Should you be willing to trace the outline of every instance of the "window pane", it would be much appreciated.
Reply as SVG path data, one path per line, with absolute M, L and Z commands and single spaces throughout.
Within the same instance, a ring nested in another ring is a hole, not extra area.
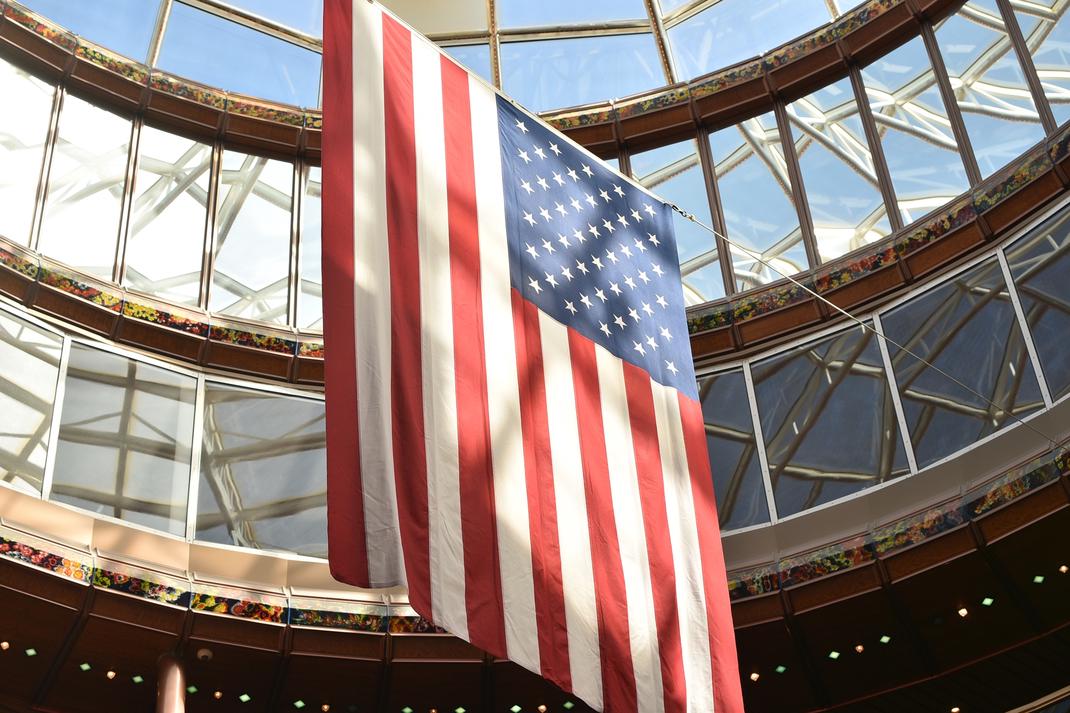
M 0 176 L 0 235 L 10 240 L 24 245 L 28 243 L 53 99 L 54 87 L 41 81 L 0 59 L 0 93 L 6 105 L 18 109 L 0 112 Z
M 1067 337 L 1070 333 L 1070 281 L 1066 280 L 1070 272 L 1070 212 L 1063 210 L 1061 214 L 1018 241 L 1008 249 L 1007 256 L 1023 310 L 1037 350 L 1044 375 L 1054 398 L 1060 398 L 1070 392 L 1070 352 L 1067 348 Z
M 481 76 L 490 83 L 494 84 L 489 45 L 485 44 L 478 44 L 474 45 L 457 45 L 442 47 L 443 51 L 472 71 Z
M 718 518 L 723 531 L 769 522 L 768 506 L 753 429 L 753 423 L 743 374 L 740 369 L 699 379 L 699 390 L 704 417 L 708 451 L 713 474 L 715 493 L 718 505 Z
M 1057 123 L 1061 124 L 1070 118 L 1070 77 L 1065 70 L 1068 64 L 1067 49 L 1070 44 L 1070 20 L 1066 19 L 1070 11 L 1070 5 L 1060 0 L 1036 0 L 1028 5 L 1015 3 L 1015 15 L 1032 55 L 1034 64 Z
M 298 296 L 298 327 L 302 329 L 322 329 L 321 216 L 322 172 L 320 167 L 311 167 L 302 203 L 302 228 L 300 252 L 300 288 Z
M 647 19 L 647 13 L 642 0 L 585 0 L 579 3 L 572 0 L 544 0 L 540 2 L 530 2 L 530 0 L 500 0 L 497 2 L 500 27 L 528 27 L 550 25 L 564 25 L 586 23 L 598 23 L 619 20 Z
M 733 268 L 738 290 L 744 290 L 781 279 L 783 275 L 791 275 L 807 268 L 808 264 L 775 117 L 771 112 L 714 133 L 710 137 L 718 189 L 725 218 L 727 238 L 760 255 L 774 270 L 742 252 L 732 248 Z
M 828 22 L 832 18 L 824 0 L 720 0 L 707 9 L 668 29 L 667 35 L 679 79 L 689 79 L 758 55 Z
M 232 151 L 224 151 L 216 221 L 215 261 L 209 305 L 211 311 L 241 317 L 281 323 L 286 321 L 290 244 L 293 164 Z
M 52 158 L 40 243 L 40 251 L 69 265 L 106 279 L 111 279 L 114 265 L 131 130 L 131 122 L 68 94 L 64 99 L 59 121 L 59 132 Z
M 890 232 L 890 225 L 850 80 L 842 79 L 788 105 L 787 110 L 820 256 L 824 260 L 830 260 L 887 236 Z
M 636 180 L 662 198 L 693 214 L 707 226 L 712 223 L 707 191 L 695 141 L 688 140 L 675 144 L 633 155 L 631 159 L 631 168 Z M 697 304 L 723 297 L 725 293 L 716 242 L 711 233 L 674 212 L 674 229 L 680 257 L 686 304 Z
M 969 445 L 1011 422 L 1006 409 L 1021 417 L 1043 406 L 1039 388 L 1009 297 L 1001 269 L 994 258 L 895 308 L 882 318 L 895 374 L 919 468 L 926 466 Z M 892 341 L 904 346 L 986 398 L 980 398 L 897 347 Z
M 286 550 L 312 556 L 326 556 L 326 461 L 323 402 L 207 383 L 206 387 L 203 453 L 198 494 L 197 539 L 263 549 Z
M 753 367 L 755 390 L 778 515 L 785 517 L 907 474 L 909 470 L 878 343 L 872 332 L 860 326 L 761 361 Z
M 321 57 L 318 53 L 186 5 L 176 1 L 172 7 L 157 66 L 163 70 L 213 86 L 275 101 L 306 107 L 318 106 Z
M 988 176 L 1023 153 L 1031 146 L 1044 138 L 1044 131 L 1018 58 L 1008 36 L 995 0 L 973 0 L 939 26 L 936 31 L 936 38 L 983 177 Z
M 211 146 L 167 132 L 146 126 L 141 130 L 134 199 L 127 237 L 125 285 L 178 303 L 197 305 L 203 252 L 211 155 Z
M 190 468 L 196 379 L 75 343 L 70 352 L 51 498 L 92 511 L 180 535 L 184 534 Z
M 959 152 L 922 38 L 917 37 L 864 69 L 862 75 L 871 110 L 875 120 L 904 223 L 910 223 L 932 210 L 945 204 L 969 187 Z
M 24 0 L 23 4 L 77 34 L 139 62 L 146 62 L 149 44 L 156 23 L 159 0 Z
M 666 84 L 666 80 L 652 35 L 645 33 L 625 35 L 605 35 L 589 37 L 524 42 L 504 42 L 501 46 L 502 80 L 505 91 L 530 110 L 543 111 L 621 97 Z
M 269 20 L 315 37 L 322 37 L 323 3 L 319 0 L 229 0 L 228 4 L 247 11 Z
M 58 336 L 30 325 L 0 311 L 0 413 L 4 414 L 0 430 L 0 480 L 25 492 L 40 493 L 57 381 L 62 339 Z

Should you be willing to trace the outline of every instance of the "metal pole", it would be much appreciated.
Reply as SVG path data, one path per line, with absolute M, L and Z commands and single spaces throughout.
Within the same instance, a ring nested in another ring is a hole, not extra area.
M 167 653 L 158 659 L 156 713 L 185 713 L 185 673 L 182 661 L 173 654 Z

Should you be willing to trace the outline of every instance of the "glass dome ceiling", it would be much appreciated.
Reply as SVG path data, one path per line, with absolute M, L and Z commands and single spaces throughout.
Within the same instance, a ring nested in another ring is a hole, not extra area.
M 695 77 L 762 53 L 837 18 L 854 4 L 849 0 L 550 0 L 535 2 L 523 0 L 384 0 L 384 4 L 442 45 L 447 52 L 533 110 L 544 111 L 622 97 Z M 321 103 L 322 2 L 316 0 L 98 0 L 83 3 L 66 0 L 24 0 L 27 6 L 82 36 L 150 66 L 215 87 L 297 106 L 316 107 Z

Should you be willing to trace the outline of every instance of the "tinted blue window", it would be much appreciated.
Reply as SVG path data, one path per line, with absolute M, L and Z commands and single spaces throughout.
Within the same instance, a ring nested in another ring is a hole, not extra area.
M 321 0 L 229 0 L 229 4 L 274 22 L 313 36 L 320 37 L 322 33 L 323 6 Z
M 443 47 L 443 51 L 469 69 L 493 84 L 493 76 L 489 46 L 484 44 L 476 45 L 462 45 Z
M 158 13 L 159 0 L 22 0 L 26 6 L 87 39 L 140 62 L 146 62 L 149 44 Z

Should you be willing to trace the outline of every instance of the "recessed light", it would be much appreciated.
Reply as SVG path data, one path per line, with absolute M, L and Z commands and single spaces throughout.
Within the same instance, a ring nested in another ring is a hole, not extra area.
M 330 710 L 330 705 L 326 703 L 325 703 L 321 705 L 321 711 L 324 713 L 328 713 Z
M 994 603 L 994 599 L 990 597 L 986 597 L 982 599 L 981 604 L 986 607 L 990 607 Z
M 242 703 L 246 703 L 250 701 L 251 700 L 251 696 L 250 695 L 246 693 L 242 693 L 238 698 Z
M 952 707 L 950 713 L 960 713 L 960 708 L 956 706 L 954 707 Z
M 750 680 L 754 682 L 758 681 L 760 677 L 760 673 L 754 672 L 750 674 Z
M 864 652 L 864 646 L 861 644 L 859 644 L 854 647 L 856 653 L 860 654 Z
M 24 652 L 27 657 L 33 657 L 37 655 L 37 653 L 36 649 L 31 647 L 32 648 L 26 648 Z
M 1070 570 L 1070 566 L 1065 565 L 1061 565 L 1063 566 L 1060 566 L 1058 571 L 1063 574 L 1067 574 Z
M 84 672 L 88 671 L 91 669 L 91 665 L 87 662 L 82 662 L 84 663 L 79 664 L 79 669 Z
M 1042 575 L 1036 575 L 1033 579 L 1033 583 L 1037 584 L 1041 584 L 1045 581 L 1045 577 Z
M 786 672 L 787 668 L 783 665 L 779 665 L 774 669 L 777 674 L 782 674 Z
M 546 713 L 548 707 L 544 704 L 540 704 L 536 709 L 538 713 Z
M 213 693 L 213 697 L 217 700 L 221 699 L 223 695 L 221 691 L 218 690 Z
M 142 683 L 144 680 L 142 676 L 138 675 L 134 675 L 131 679 L 133 683 L 138 684 Z
M 890 643 L 891 639 L 891 637 L 887 635 L 882 635 L 879 640 L 881 644 L 886 644 Z
M 829 653 L 828 657 L 833 660 L 839 659 L 840 655 L 841 654 L 837 651 L 834 650 Z
M 967 617 L 969 612 L 967 608 L 963 607 L 957 610 L 958 615 L 963 618 Z
M 306 705 L 303 700 L 300 700 L 300 699 L 293 702 L 293 707 L 297 709 L 303 709 Z
M 7 641 L 0 641 L 0 650 L 7 651 L 10 647 L 10 643 Z
M 113 680 L 116 676 L 117 675 L 115 671 L 113 670 L 109 670 L 106 672 L 106 676 L 109 680 Z

